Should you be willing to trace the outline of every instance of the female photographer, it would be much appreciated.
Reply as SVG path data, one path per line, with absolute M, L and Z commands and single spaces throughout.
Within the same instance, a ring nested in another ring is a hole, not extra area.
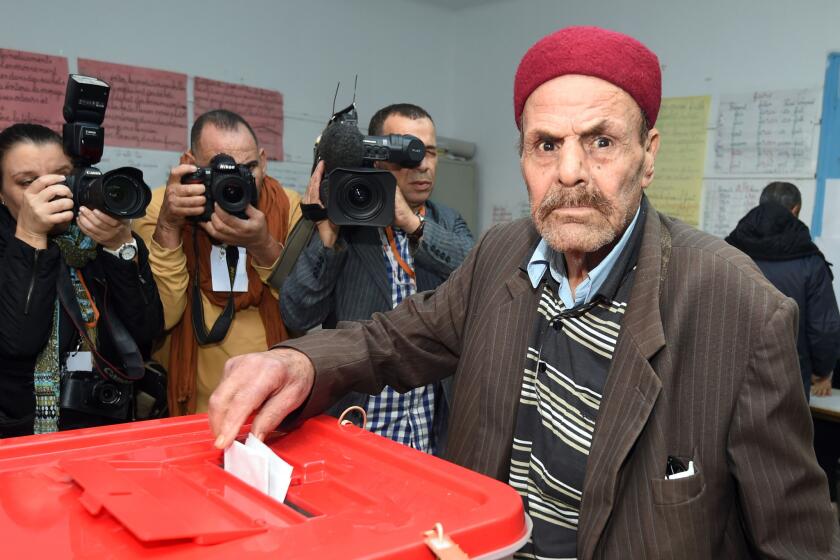
M 132 237 L 128 225 L 97 210 L 82 207 L 74 214 L 73 192 L 64 183 L 73 166 L 63 150 L 61 136 L 41 125 L 17 123 L 0 132 L 0 322 L 0 437 L 47 432 L 133 420 L 134 414 L 134 381 L 143 377 L 143 357 L 147 355 L 153 339 L 163 330 L 162 307 L 148 262 L 148 253 L 142 241 Z

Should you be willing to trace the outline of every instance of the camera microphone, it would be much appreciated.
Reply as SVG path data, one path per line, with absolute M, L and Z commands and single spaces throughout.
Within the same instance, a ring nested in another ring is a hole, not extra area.
M 337 168 L 358 168 L 363 166 L 364 152 L 363 137 L 358 128 L 352 125 L 341 123 L 334 123 L 326 128 L 321 137 L 318 147 L 321 159 L 325 162 L 325 172 L 328 173 Z

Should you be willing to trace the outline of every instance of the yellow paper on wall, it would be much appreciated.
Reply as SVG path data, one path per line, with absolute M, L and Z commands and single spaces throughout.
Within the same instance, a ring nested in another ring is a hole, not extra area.
M 657 210 L 696 226 L 700 223 L 700 208 L 707 137 L 707 125 L 710 102 L 710 96 L 663 98 L 656 126 L 661 135 L 660 147 L 655 163 L 655 175 L 652 184 L 646 189 L 646 193 Z

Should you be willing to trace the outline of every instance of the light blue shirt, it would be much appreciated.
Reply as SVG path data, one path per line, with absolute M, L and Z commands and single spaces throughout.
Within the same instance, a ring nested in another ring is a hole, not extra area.
M 601 263 L 588 273 L 586 277 L 577 287 L 573 298 L 567 276 L 563 254 L 554 251 L 543 238 L 536 248 L 527 266 L 527 272 L 533 287 L 537 287 L 544 276 L 547 268 L 559 286 L 558 295 L 567 309 L 573 308 L 591 301 L 610 273 L 622 251 L 626 246 L 636 225 L 641 208 L 641 204 L 633 219 L 618 242 Z

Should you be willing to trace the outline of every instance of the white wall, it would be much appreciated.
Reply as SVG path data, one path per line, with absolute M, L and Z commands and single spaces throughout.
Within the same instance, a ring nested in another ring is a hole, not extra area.
M 709 0 L 702 2 L 683 0 L 589 0 L 585 2 L 546 0 L 512 0 L 505 3 L 473 8 L 456 13 L 456 74 L 454 96 L 457 103 L 453 125 L 456 136 L 478 142 L 479 214 L 483 229 L 489 226 L 494 203 L 517 208 L 527 199 L 515 149 L 518 136 L 512 109 L 513 76 L 520 58 L 537 39 L 557 29 L 570 25 L 599 25 L 635 36 L 657 53 L 663 66 L 663 96 L 680 96 L 746 92 L 758 89 L 787 89 L 823 86 L 827 52 L 840 49 L 840 3 L 835 0 L 808 0 L 801 2 L 770 0 Z

